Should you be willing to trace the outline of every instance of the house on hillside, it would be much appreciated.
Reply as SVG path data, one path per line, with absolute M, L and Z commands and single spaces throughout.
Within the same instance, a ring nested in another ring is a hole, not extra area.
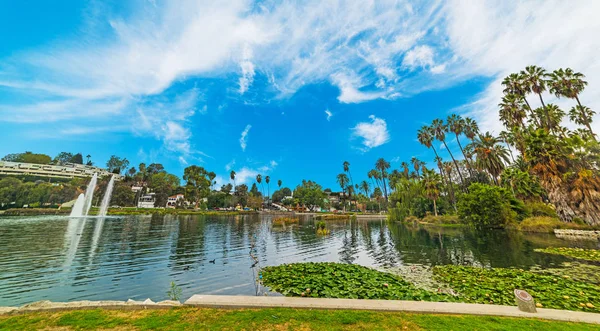
M 147 193 L 139 197 L 138 204 L 137 208 L 154 208 L 156 200 L 155 193 Z
M 177 195 L 169 196 L 167 200 L 166 208 L 174 209 L 177 207 L 178 203 L 181 204 L 186 204 L 184 194 L 175 194 Z

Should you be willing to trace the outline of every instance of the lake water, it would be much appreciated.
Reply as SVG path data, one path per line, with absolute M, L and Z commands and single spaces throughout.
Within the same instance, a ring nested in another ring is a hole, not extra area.
M 52 216 L 24 218 L 20 217 L 0 218 L 0 306 L 15 306 L 40 300 L 64 301 L 85 300 L 165 300 L 171 280 L 182 289 L 184 300 L 194 294 L 254 295 L 262 291 L 255 281 L 260 267 L 285 263 L 311 261 L 326 261 L 352 263 L 381 268 L 418 264 L 428 265 L 455 264 L 501 267 L 559 266 L 567 258 L 533 252 L 534 248 L 553 246 L 572 246 L 598 248 L 598 242 L 576 242 L 559 239 L 550 234 L 528 234 L 500 231 L 475 232 L 454 228 L 409 227 L 399 224 L 389 224 L 384 220 L 366 220 L 329 222 L 330 236 L 315 235 L 314 220 L 308 216 L 293 226 L 273 226 L 271 216 L 208 217 L 204 216 L 160 216 L 156 215 L 81 219 Z M 250 254 L 251 247 L 259 262 L 256 266 Z

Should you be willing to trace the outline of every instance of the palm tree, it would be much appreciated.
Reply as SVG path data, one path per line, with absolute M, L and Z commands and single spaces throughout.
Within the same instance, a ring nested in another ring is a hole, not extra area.
M 344 161 L 343 164 L 343 168 L 344 172 L 348 174 L 350 182 L 350 185 L 354 186 L 353 181 L 349 168 L 350 164 L 348 161 Z
M 578 96 L 582 93 L 588 83 L 582 79 L 586 78 L 582 73 L 576 72 L 569 68 L 565 69 L 561 69 L 555 70 L 550 76 L 551 78 L 549 91 L 559 97 L 564 97 L 576 100 L 578 105 L 573 108 L 570 113 L 570 117 L 575 118 L 571 120 L 577 124 L 586 126 L 594 140 L 596 140 L 591 127 L 592 118 L 594 114 L 589 108 L 582 106 Z
M 264 188 L 262 184 L 262 175 L 260 174 L 259 173 L 256 177 L 256 181 L 261 187 L 261 193 L 264 197 Z
M 343 206 L 345 212 L 345 195 L 346 189 L 348 185 L 349 180 L 347 175 L 344 173 L 342 173 L 337 175 L 337 182 L 340 186 L 342 188 Z
M 369 195 L 370 189 L 369 183 L 365 180 L 363 180 L 360 185 L 360 187 L 365 193 L 365 195 L 368 199 Z
M 570 120 L 579 125 L 585 126 L 589 132 L 589 134 L 592 138 L 592 139 L 596 140 L 595 134 L 593 132 L 591 128 L 592 117 L 595 115 L 595 112 L 588 107 L 579 105 L 577 105 L 570 110 L 569 115 Z
M 452 159 L 460 178 L 461 182 L 464 187 L 464 180 L 461 173 L 457 163 L 452 154 L 445 141 L 445 134 L 448 129 L 442 120 L 438 119 L 434 119 L 430 128 L 432 130 L 432 134 L 435 138 L 443 143 L 445 147 Z
M 501 131 L 499 134 L 499 138 L 504 142 L 507 147 L 511 157 L 512 162 L 514 163 L 515 161 L 510 145 L 511 145 L 515 144 L 515 140 L 514 136 L 511 132 L 505 131 Z
M 405 178 L 408 178 L 409 176 L 409 167 L 408 163 L 403 161 L 401 164 L 401 167 Z
M 270 176 L 266 176 L 265 179 L 265 181 L 267 185 L 268 191 L 267 198 L 267 202 L 270 203 Z
M 565 112 L 558 107 L 557 105 L 553 104 L 548 104 L 546 107 L 546 112 L 548 115 L 548 123 L 547 123 L 549 130 L 555 133 L 561 135 L 564 139 L 566 137 L 562 132 L 560 125 L 564 116 L 565 116 Z
M 468 159 L 465 154 L 464 150 L 460 142 L 459 136 L 464 132 L 465 124 L 465 120 L 461 117 L 455 114 L 451 114 L 447 119 L 447 129 L 455 134 L 456 140 L 463 155 L 464 156 L 468 166 L 470 176 L 473 176 L 471 168 L 471 164 L 470 164 Z
M 424 191 L 426 196 L 433 201 L 434 207 L 434 215 L 437 216 L 437 199 L 439 198 L 440 192 L 439 185 L 440 187 L 440 179 L 438 174 L 434 170 L 425 168 L 423 170 L 423 183 Z
M 464 118 L 464 130 L 465 136 L 472 141 L 473 141 L 475 137 L 479 134 L 479 129 L 478 125 L 476 121 L 469 117 Z
M 235 191 L 236 184 L 235 182 L 236 172 L 233 170 L 231 170 L 230 175 L 230 177 L 234 184 L 234 193 Z
M 373 169 L 368 172 L 368 178 L 372 180 L 374 187 L 379 187 L 381 191 L 381 187 L 379 180 L 381 177 L 379 171 L 375 169 Z
M 506 163 L 508 163 L 508 153 L 507 148 L 500 144 L 500 139 L 491 135 L 488 131 L 485 134 L 481 135 L 472 143 L 476 158 L 476 165 L 479 169 L 486 170 L 490 175 L 495 183 L 499 186 L 498 177 L 504 168 Z
M 277 183 L 279 188 L 281 188 L 282 184 L 282 180 L 280 178 Z
M 550 120 L 546 111 L 546 107 L 542 97 L 542 92 L 546 91 L 546 79 L 547 75 L 546 70 L 540 67 L 533 65 L 526 67 L 524 71 L 521 71 L 522 81 L 527 90 L 529 90 L 538 95 L 542 106 L 546 120 L 547 125 L 550 121 Z M 546 129 L 549 129 L 546 124 Z
M 412 157 L 411 160 L 411 162 L 417 174 L 417 177 L 420 177 L 420 175 L 421 161 L 415 157 Z M 437 156 L 437 153 L 436 154 Z
M 384 159 L 383 158 L 379 158 L 376 162 L 375 166 L 379 171 L 380 172 L 383 184 L 385 201 L 388 201 L 387 184 L 386 186 L 387 171 L 390 167 L 390 163 Z
M 503 91 L 505 95 L 514 95 L 525 102 L 526 108 L 532 115 L 533 113 L 533 109 L 528 102 L 526 98 L 527 93 L 531 92 L 527 85 L 523 82 L 523 75 L 512 73 L 503 80 L 502 84 L 504 87 Z M 532 116 L 532 118 L 539 127 L 539 124 L 536 117 Z

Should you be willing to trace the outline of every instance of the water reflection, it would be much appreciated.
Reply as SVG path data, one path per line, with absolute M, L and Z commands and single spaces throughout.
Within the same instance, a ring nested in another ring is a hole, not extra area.
M 72 219 L 61 217 L 17 218 L 0 218 L 0 305 L 17 305 L 44 299 L 59 301 L 88 300 L 165 299 L 170 282 L 174 280 L 183 290 L 184 298 L 198 293 L 209 294 L 235 294 L 254 295 L 263 291 L 255 282 L 260 267 L 285 263 L 309 261 L 335 261 L 379 267 L 392 267 L 407 264 L 457 264 L 502 267 L 510 266 L 523 267 L 559 265 L 566 258 L 533 252 L 534 248 L 552 246 L 595 246 L 595 243 L 566 241 L 550 235 L 534 235 L 501 231 L 474 232 L 460 229 L 411 227 L 399 224 L 389 224 L 383 220 L 329 222 L 330 236 L 316 236 L 315 221 L 309 218 L 302 219 L 299 224 L 273 226 L 271 216 L 202 217 L 190 216 L 155 215 L 115 218 L 84 218 Z

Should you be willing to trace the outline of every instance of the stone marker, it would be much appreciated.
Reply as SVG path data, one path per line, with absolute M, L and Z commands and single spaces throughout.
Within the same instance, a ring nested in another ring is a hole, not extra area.
M 518 306 L 518 309 L 524 312 L 535 313 L 537 312 L 535 302 L 533 298 L 530 294 L 523 290 L 515 289 L 514 292 L 516 298 L 516 302 Z

